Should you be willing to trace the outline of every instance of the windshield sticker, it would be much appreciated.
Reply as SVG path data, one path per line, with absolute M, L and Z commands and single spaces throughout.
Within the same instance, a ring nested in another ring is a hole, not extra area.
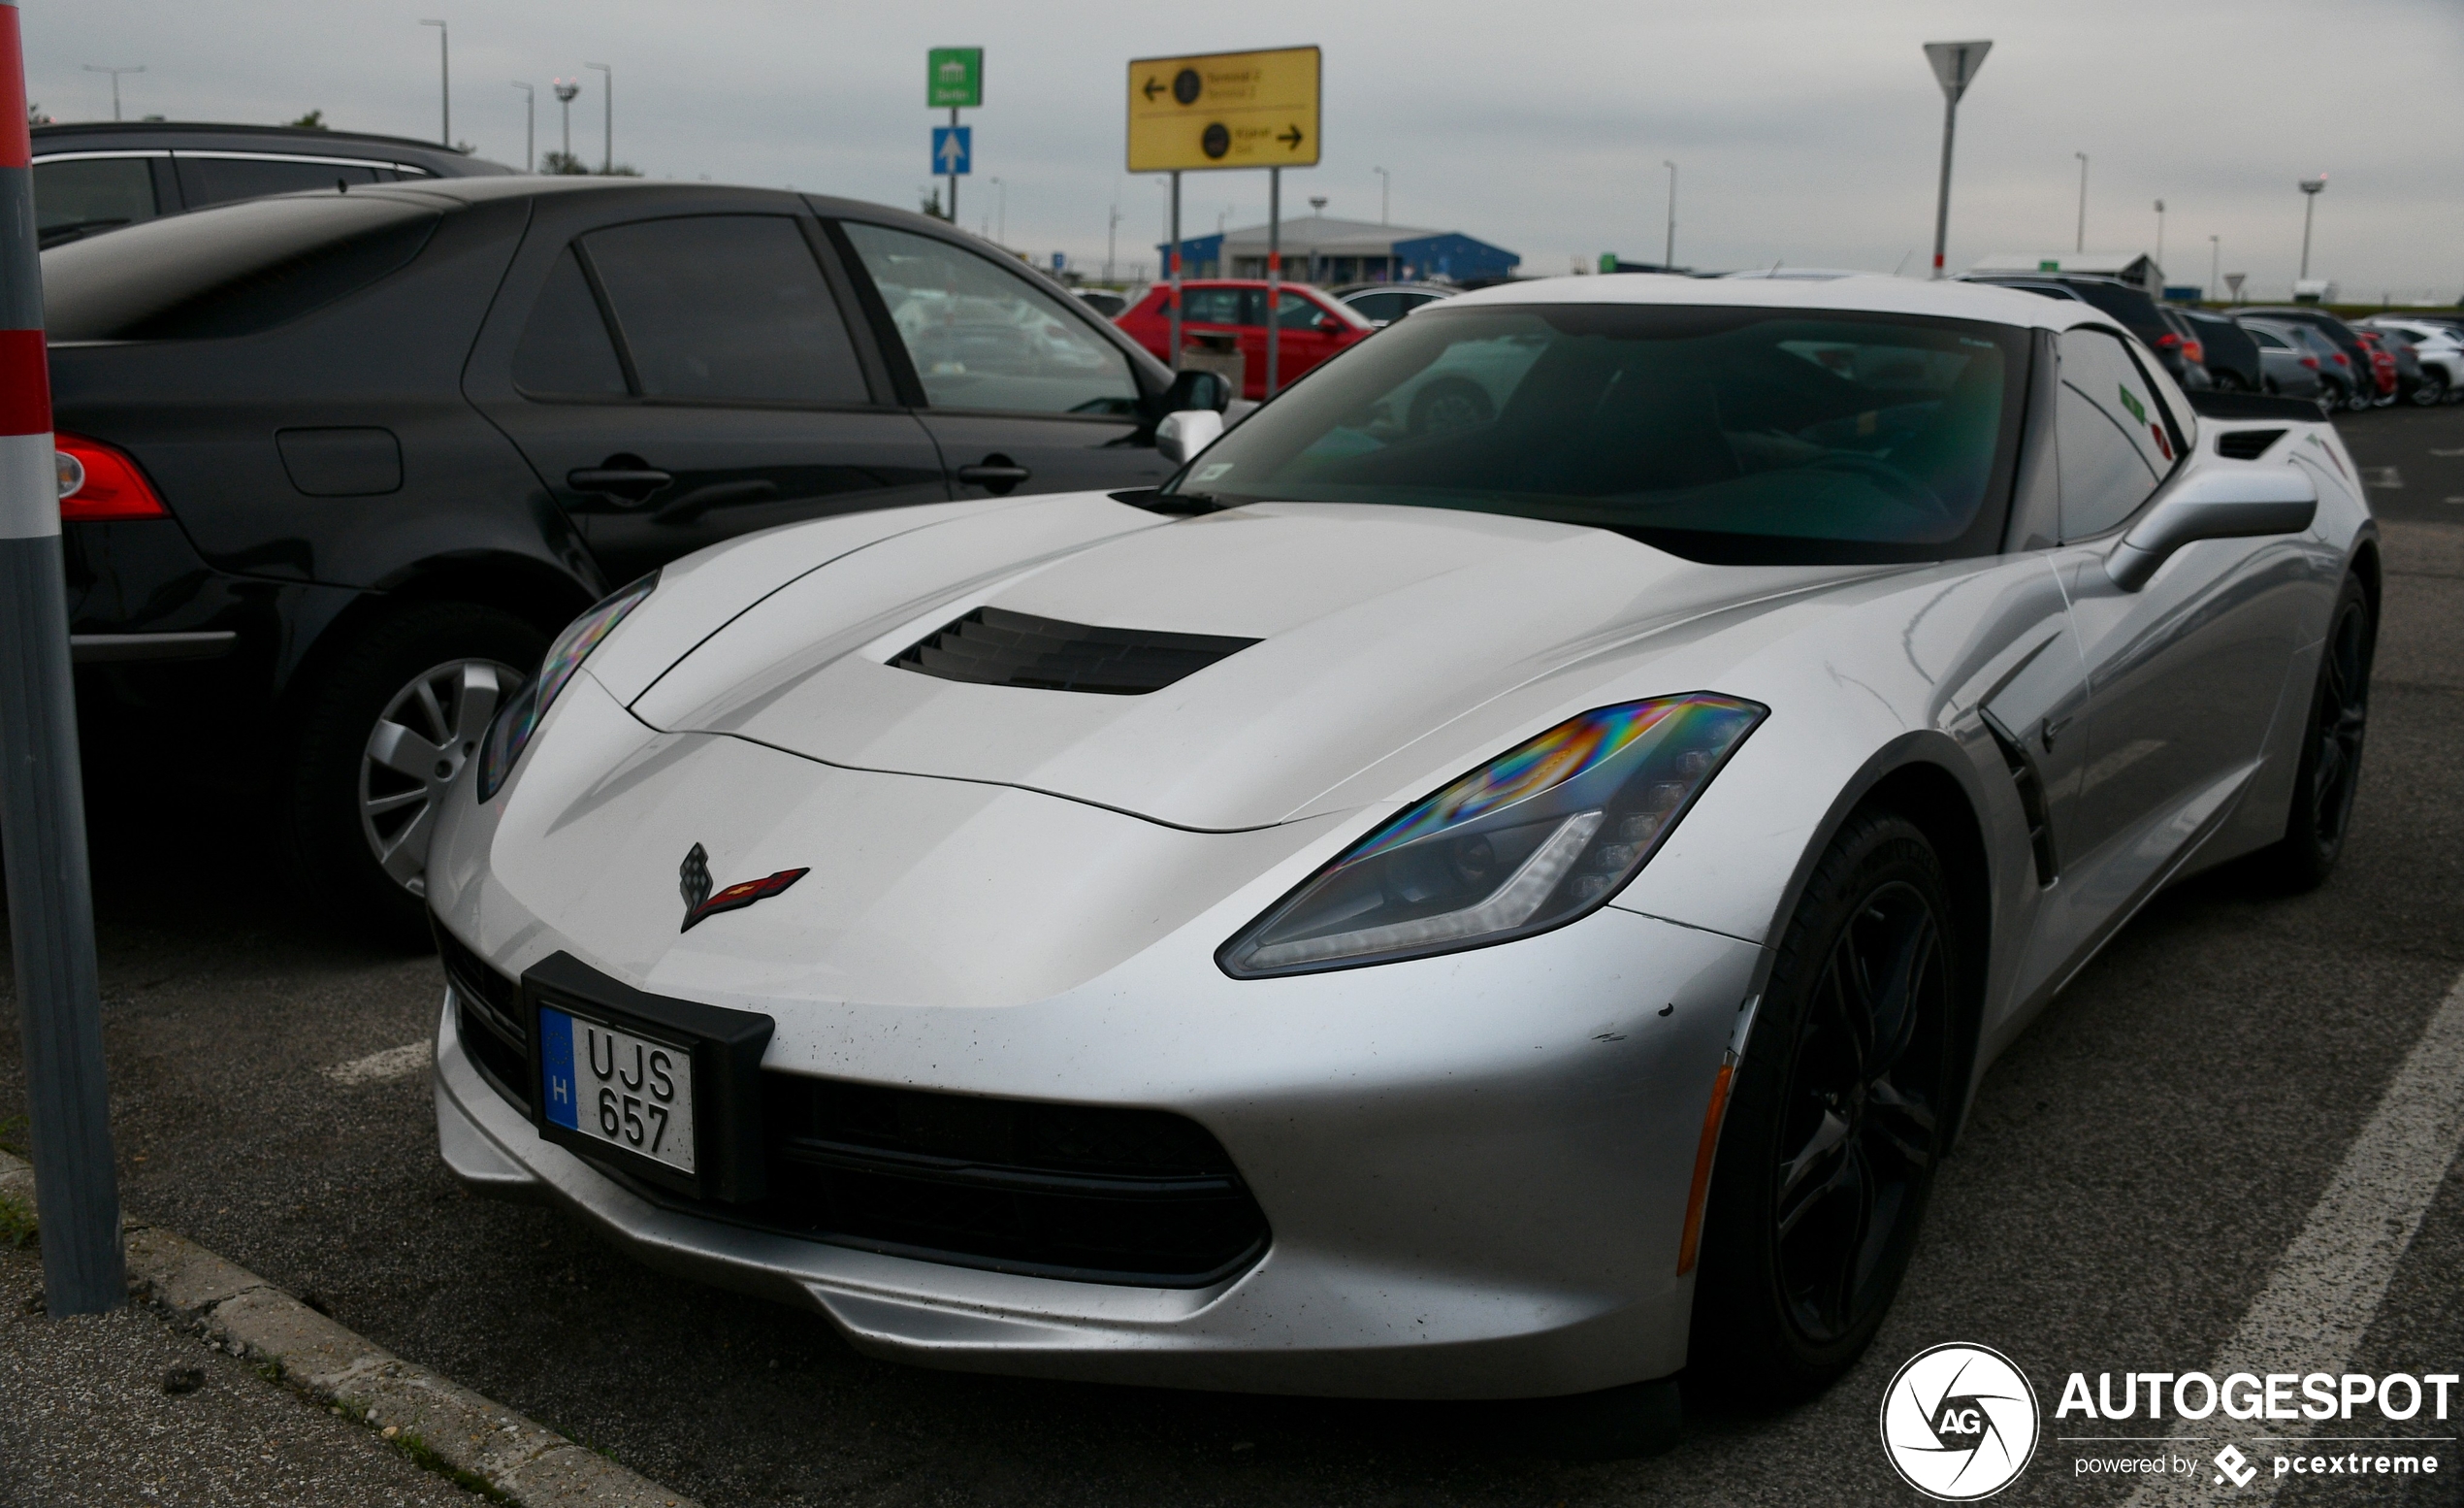
M 1234 468 L 1234 463 L 1218 463 L 1202 468 L 1196 475 L 1195 480 L 1202 483 L 1215 480 L 1230 473 Z

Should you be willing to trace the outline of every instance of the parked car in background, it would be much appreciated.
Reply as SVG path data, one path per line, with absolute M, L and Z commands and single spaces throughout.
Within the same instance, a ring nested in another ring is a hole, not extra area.
M 1416 309 L 1457 295 L 1461 290 L 1446 284 L 1416 283 L 1372 283 L 1332 290 L 1336 296 L 1378 328 L 1383 328 Z
M 1242 397 L 1257 401 L 1265 398 L 1266 328 L 1264 313 L 1267 284 L 1264 279 L 1216 279 L 1183 280 L 1183 337 L 1227 336 L 1245 359 Z M 1376 333 L 1370 319 L 1313 285 L 1281 284 L 1277 315 L 1279 384 L 1287 385 L 1338 352 Z M 1115 323 L 1151 354 L 1166 360 L 1169 346 L 1168 284 L 1156 284 Z
M 2332 344 L 2342 362 L 2337 365 L 2336 374 L 2346 376 L 2344 405 L 2354 412 L 2371 408 L 2377 401 L 2377 380 L 2370 353 L 2360 341 L 2357 332 L 2336 316 L 2314 306 L 2250 306 L 2237 311 L 2237 316 L 2255 316 L 2279 323 L 2297 323 L 2315 330 Z
M 2392 369 L 2393 388 L 2391 396 L 2383 384 L 2382 403 L 2406 402 L 2424 407 L 2435 406 L 2445 399 L 2445 379 L 2432 377 L 2421 363 L 2416 345 L 2399 331 L 2364 324 L 2356 326 L 2356 334 Z
M 1130 301 L 1127 295 L 1116 290 L 1101 288 L 1079 288 L 1072 290 L 1076 297 L 1108 319 L 1115 318 L 1128 307 Z
M 2215 387 L 2214 378 L 2206 364 L 2205 349 L 2196 330 L 2181 311 L 2171 306 L 2158 306 L 2158 312 L 2167 329 L 2167 335 L 2160 337 L 2157 348 L 2160 354 L 2168 350 L 2178 355 L 2181 369 L 2176 376 L 2186 389 L 2196 391 Z
M 2179 306 L 2172 311 L 2187 324 L 2202 347 L 2202 358 L 2218 391 L 2261 392 L 2264 375 L 2257 345 L 2246 331 L 2224 315 Z
M 2376 316 L 2361 322 L 2361 328 L 2395 332 L 2411 344 L 2421 371 L 2425 386 L 2435 383 L 2438 397 L 2424 399 L 2417 390 L 2414 396 L 2416 403 L 2452 402 L 2464 401 L 2464 330 L 2453 324 L 2421 319 Z
M 607 592 L 707 544 L 785 523 L 910 504 L 1156 483 L 1172 470 L 1153 444 L 1163 415 L 1229 386 L 1209 373 L 1175 377 L 1082 303 L 940 222 L 892 209 L 781 191 L 603 179 L 515 177 L 388 184 L 234 203 L 58 246 L 42 256 L 80 707 L 113 727 L 87 748 L 145 750 L 146 776 L 200 775 L 218 787 L 268 791 L 289 875 L 308 893 L 407 933 L 422 928 L 425 848 L 437 801 L 562 627 Z
M 39 243 L 46 247 L 89 235 L 233 200 L 288 192 L 436 179 L 508 175 L 516 170 L 425 142 L 387 136 L 300 128 L 152 121 L 35 126 L 30 133 Z
M 2303 326 L 2275 324 L 2255 319 L 2237 321 L 2237 326 L 2253 344 L 2261 360 L 2263 375 L 2260 391 L 2294 398 L 2319 399 L 2323 407 L 2335 407 L 2341 399 L 2331 388 L 2321 356 L 2309 343 L 2314 340 L 2324 345 L 2324 341 Z
M 2180 349 L 2182 337 L 2164 318 L 2159 305 L 2143 288 L 2115 279 L 2082 274 L 2041 273 L 2034 274 L 1968 273 L 1960 279 L 2021 289 L 2046 296 L 2086 302 L 2116 319 L 2155 352 L 2174 379 L 2189 386 L 2188 366 Z

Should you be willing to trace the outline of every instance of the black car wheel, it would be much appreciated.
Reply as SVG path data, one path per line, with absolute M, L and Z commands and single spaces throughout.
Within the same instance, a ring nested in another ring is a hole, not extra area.
M 1952 1028 L 1962 963 L 1943 866 L 1923 831 L 1900 815 L 1880 809 L 1858 814 L 1826 852 L 1792 918 L 1754 1023 L 1718 1144 L 1694 1305 L 1690 1366 L 1724 1392 L 1751 1403 L 1775 1405 L 1819 1390 L 1847 1369 L 1873 1337 L 1908 1265 L 1956 1093 Z
M 504 611 L 470 604 L 433 602 L 408 608 L 355 638 L 302 693 L 288 792 L 286 836 L 297 875 L 313 899 L 390 936 L 413 942 L 425 935 L 424 864 L 438 806 L 476 747 L 496 708 L 535 671 L 547 646 L 539 629 Z
M 2411 395 L 2411 401 L 2416 406 L 2426 408 L 2438 406 L 2447 399 L 2447 384 L 2443 378 L 2435 375 L 2425 374 L 2417 382 Z
M 2315 889 L 2328 878 L 2342 853 L 2357 790 L 2367 728 L 2369 686 L 2376 628 L 2368 598 L 2358 579 L 2346 579 L 2321 655 L 2283 838 L 2257 857 L 2261 869 L 2282 888 L 2295 892 Z

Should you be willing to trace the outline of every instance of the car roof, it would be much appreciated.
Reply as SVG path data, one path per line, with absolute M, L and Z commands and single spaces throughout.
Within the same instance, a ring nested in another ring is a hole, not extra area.
M 2088 324 L 2121 330 L 2121 324 L 2091 306 L 1977 282 L 1925 281 L 1880 275 L 1860 275 L 1825 279 L 1702 279 L 1671 276 L 1634 275 L 1615 277 L 1567 277 L 1515 282 L 1463 294 L 1446 301 L 1449 309 L 1525 304 L 1696 306 L 1897 313 L 1966 319 L 2022 328 L 2060 330 Z
M 499 176 L 515 174 L 511 167 L 464 153 L 433 141 L 373 133 L 235 123 L 181 121 L 104 121 L 47 124 L 30 130 L 31 151 L 36 157 L 79 151 L 214 150 L 256 150 L 315 155 L 381 158 L 444 169 L 457 174 Z

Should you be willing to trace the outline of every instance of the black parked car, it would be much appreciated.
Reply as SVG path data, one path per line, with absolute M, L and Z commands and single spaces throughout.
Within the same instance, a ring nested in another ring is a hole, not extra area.
M 47 246 L 158 217 L 244 198 L 297 191 L 422 180 L 512 174 L 513 169 L 429 143 L 386 136 L 298 128 L 153 121 L 35 126 L 31 132 L 34 192 L 40 245 Z
M 2181 352 L 2182 336 L 2168 324 L 2156 301 L 2138 285 L 2100 276 L 2058 273 L 1964 274 L 1961 280 L 1981 282 L 2088 303 L 2116 319 L 2155 352 L 2176 381 L 2187 387 L 2200 385 Z
M 1171 471 L 1153 446 L 1155 423 L 1173 409 L 1222 406 L 1225 384 L 1206 374 L 1172 375 L 1085 306 L 944 224 L 894 210 L 771 190 L 499 177 L 257 199 L 136 226 L 43 253 L 74 639 L 90 747 L 132 752 L 168 776 L 218 749 L 217 783 L 270 787 L 294 874 L 313 894 L 406 930 L 416 925 L 430 807 L 560 626 L 612 588 L 697 547 L 748 531 L 837 512 L 1009 493 L 1150 485 Z
M 2264 388 L 2264 372 L 2257 343 L 2229 317 L 2188 308 L 2177 308 L 2171 311 L 2186 323 L 2201 344 L 2204 362 L 2216 386 L 2220 391 L 2258 393 Z

